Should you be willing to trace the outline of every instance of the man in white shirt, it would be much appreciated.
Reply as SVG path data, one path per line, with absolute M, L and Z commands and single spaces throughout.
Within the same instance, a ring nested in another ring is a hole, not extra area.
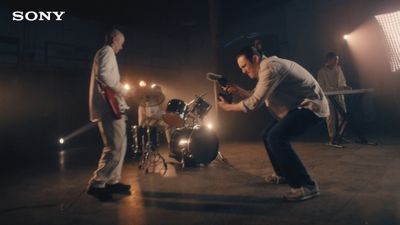
M 300 159 L 295 152 L 290 143 L 293 138 L 302 134 L 308 129 L 320 122 L 325 117 L 329 115 L 328 102 L 317 82 L 308 71 L 296 63 L 292 61 L 275 57 L 262 57 L 257 49 L 253 47 L 246 47 L 239 52 L 237 56 L 237 63 L 242 72 L 247 75 L 252 79 L 258 80 L 253 93 L 247 91 L 236 85 L 227 87 L 227 91 L 233 94 L 246 98 L 238 103 L 229 104 L 222 98 L 220 98 L 219 106 L 226 111 L 240 111 L 244 112 L 256 110 L 264 102 L 276 119 L 267 126 L 263 135 L 263 141 L 275 173 L 266 178 L 266 182 L 279 184 L 284 183 L 288 183 L 291 188 L 289 192 L 283 196 L 287 201 L 301 201 L 315 197 L 320 194 L 317 183 L 310 177 L 306 169 Z
M 89 99 L 90 120 L 97 123 L 102 139 L 104 146 L 101 157 L 99 161 L 98 166 L 89 182 L 87 193 L 97 198 L 102 201 L 107 201 L 112 200 L 113 193 L 130 195 L 130 186 L 120 182 L 122 168 L 127 146 L 126 123 L 126 117 L 123 112 L 129 108 L 124 98 L 128 94 L 128 90 L 124 89 L 123 85 L 120 81 L 120 76 L 116 56 L 119 51 L 122 50 L 125 39 L 124 35 L 118 30 L 114 29 L 106 35 L 106 43 L 95 55 L 92 68 L 90 84 Z M 103 94 L 104 85 L 111 89 L 119 103 L 119 107 L 123 117 L 119 119 L 115 117 Z
M 324 66 L 318 71 L 317 75 L 317 79 L 323 91 L 336 91 L 341 90 L 352 89 L 347 85 L 345 77 L 341 68 L 339 64 L 339 57 L 333 52 L 329 52 L 326 56 L 326 61 Z M 338 131 L 338 126 L 342 123 L 344 119 L 334 106 L 331 101 L 327 101 L 329 102 L 330 114 L 326 119 L 327 128 L 329 137 L 329 145 L 336 145 L 340 143 L 335 143 L 335 135 L 344 131 Z M 346 112 L 346 107 L 344 95 L 335 95 L 337 96 L 332 96 L 343 110 Z

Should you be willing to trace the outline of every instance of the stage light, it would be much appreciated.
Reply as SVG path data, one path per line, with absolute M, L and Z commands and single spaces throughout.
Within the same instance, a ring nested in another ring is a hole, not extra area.
M 154 83 L 152 85 L 151 83 L 151 88 L 154 88 L 158 85 Z
M 386 39 L 387 44 L 389 48 L 389 53 L 391 69 L 392 73 L 400 70 L 400 11 L 396 11 L 398 12 L 388 13 L 389 14 L 376 15 L 375 17 L 382 29 Z
M 123 88 L 124 86 L 124 89 L 128 90 L 132 89 L 131 88 L 129 84 L 124 84 Z
M 139 86 L 141 87 L 145 87 L 147 85 L 145 81 L 144 82 L 143 80 L 139 82 Z
M 207 128 L 211 130 L 215 127 L 213 125 L 212 123 L 207 123 Z
M 184 146 L 188 144 L 189 142 L 189 140 L 187 139 L 182 139 L 180 140 L 178 145 L 180 146 Z
M 72 132 L 70 134 L 64 135 L 63 136 L 63 137 L 58 140 L 59 144 L 61 144 L 61 145 L 73 138 L 91 129 L 92 128 L 97 126 L 97 124 L 95 123 L 90 122 Z
M 347 34 L 346 34 L 342 37 L 346 40 L 350 39 L 349 38 L 349 35 Z

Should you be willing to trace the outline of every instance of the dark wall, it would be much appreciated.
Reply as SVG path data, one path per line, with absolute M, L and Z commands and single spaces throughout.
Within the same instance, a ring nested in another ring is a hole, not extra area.
M 370 131 L 390 132 L 388 127 L 393 127 L 389 124 L 398 124 L 400 111 L 398 86 L 400 77 L 398 72 L 392 74 L 383 59 L 387 58 L 386 52 L 379 49 L 378 45 L 383 46 L 385 41 L 381 37 L 377 38 L 377 34 L 382 32 L 375 22 L 374 15 L 392 12 L 400 10 L 400 2 L 392 0 L 377 1 L 373 0 L 354 0 L 350 1 L 336 0 L 327 0 L 323 1 L 309 0 L 303 1 L 295 0 L 286 5 L 286 22 L 288 42 L 288 52 L 287 57 L 291 58 L 303 65 L 315 75 L 324 61 L 324 56 L 328 51 L 333 51 L 339 54 L 341 64 L 349 85 L 355 88 L 375 88 L 375 93 L 363 97 L 358 107 L 353 107 L 357 118 L 364 114 L 365 123 L 370 125 Z M 354 38 L 346 41 L 342 38 L 345 33 Z M 398 129 L 397 125 L 391 131 Z M 349 109 L 353 106 L 348 103 Z
M 384 39 L 372 39 L 373 33 L 380 32 L 378 26 L 372 27 L 364 33 L 359 35 L 360 39 L 351 43 L 344 40 L 343 35 L 349 33 L 359 33 L 360 27 L 365 26 L 374 20 L 374 15 L 399 10 L 400 6 L 398 1 L 369 1 L 355 0 L 351 1 L 333 0 L 318 1 L 314 0 L 294 0 L 274 7 L 254 10 L 253 14 L 245 13 L 245 8 L 242 15 L 238 12 L 238 19 L 230 23 L 226 23 L 223 29 L 223 41 L 225 45 L 223 49 L 223 71 L 232 81 L 241 84 L 247 88 L 253 88 L 255 84 L 238 70 L 235 60 L 235 54 L 242 46 L 252 44 L 255 39 L 261 39 L 268 55 L 275 55 L 296 61 L 307 69 L 315 76 L 319 68 L 323 65 L 325 54 L 330 51 L 335 51 L 340 57 L 343 70 L 349 85 L 356 89 L 361 88 L 375 88 L 375 93 L 362 96 L 348 96 L 348 109 L 351 114 L 352 118 L 360 119 L 363 128 L 368 133 L 386 133 L 391 132 L 398 133 L 398 126 L 400 107 L 398 97 L 400 74 L 390 72 L 380 61 L 386 57 L 386 52 L 373 50 L 377 42 L 383 44 Z M 256 137 L 261 129 L 263 124 L 268 120 L 268 115 L 262 111 L 247 117 L 237 114 L 231 114 L 223 113 L 224 126 L 229 127 L 226 131 L 236 138 L 242 137 L 246 135 Z M 370 67 L 374 65 L 360 59 L 359 55 L 355 54 L 355 46 L 361 42 L 367 43 L 361 48 L 369 49 L 370 55 L 369 59 L 381 63 L 380 69 Z M 325 133 L 323 126 L 314 131 Z
M 68 16 L 61 22 L 32 23 L 11 21 L 11 10 L 5 5 L 0 5 L 0 95 L 1 105 L 0 128 L 2 140 L 7 149 L 22 149 L 55 147 L 58 137 L 65 135 L 89 123 L 87 106 L 89 77 L 93 54 L 102 46 L 104 33 L 111 25 L 115 25 L 125 33 L 126 39 L 125 47 L 117 57 L 123 80 L 135 85 L 140 79 L 161 84 L 167 99 L 176 98 L 189 102 L 195 95 L 206 93 L 205 99 L 214 105 L 206 119 L 218 124 L 220 138 L 239 139 L 255 139 L 259 137 L 263 126 L 271 119 L 265 107 L 258 112 L 245 114 L 220 112 L 220 117 L 216 118 L 212 82 L 205 80 L 205 73 L 215 71 L 209 21 L 180 23 L 163 29 L 144 29 L 144 24 L 139 28 L 124 21 L 108 23 L 107 19 L 95 20 L 86 17 Z M 341 55 L 344 71 L 350 83 L 356 87 L 373 87 L 374 82 L 360 83 L 362 76 L 341 36 L 345 33 L 356 29 L 375 15 L 389 9 L 400 8 L 395 5 L 396 1 L 327 0 L 323 1 L 305 0 L 292 0 L 272 7 L 262 3 L 255 11 L 236 9 L 234 17 L 224 17 L 225 12 L 219 12 L 220 25 L 219 36 L 220 66 L 218 72 L 223 73 L 231 82 L 240 84 L 247 89 L 253 88 L 255 83 L 242 74 L 236 64 L 235 54 L 242 47 L 251 43 L 257 38 L 263 40 L 267 55 L 275 55 L 297 61 L 314 75 L 323 62 L 323 57 L 327 51 L 336 51 Z M 388 88 L 392 90 L 369 98 L 362 103 L 361 111 L 367 112 L 366 118 L 373 128 L 390 124 L 396 128 L 399 120 L 398 81 L 399 73 L 382 76 L 380 88 Z M 91 129 L 73 139 L 68 146 L 100 145 L 97 129 Z M 136 102 L 129 98 L 131 107 L 130 118 L 131 123 L 137 123 Z M 208 14 L 207 8 L 198 8 L 200 14 Z M 318 128 L 313 132 L 320 132 L 323 128 Z
M 205 98 L 212 101 L 212 84 L 204 78 L 209 68 L 209 40 L 207 35 L 198 36 L 193 33 L 204 33 L 208 32 L 207 28 L 196 24 L 184 25 L 160 31 L 150 29 L 146 30 L 140 29 L 125 23 L 113 24 L 86 19 L 74 16 L 66 16 L 62 22 L 11 22 L 11 10 L 6 6 L 0 4 L 0 26 L 5 29 L 0 29 L 0 107 L 1 111 L 0 124 L 1 142 L 8 153 L 21 151 L 26 152 L 40 151 L 42 149 L 56 149 L 58 138 L 69 134 L 88 124 L 88 94 L 89 82 L 92 59 L 96 51 L 103 45 L 105 32 L 112 25 L 120 29 L 126 35 L 126 40 L 124 48 L 117 56 L 123 81 L 135 86 L 143 79 L 148 83 L 155 82 L 163 88 L 167 101 L 172 98 L 178 98 L 188 102 L 197 95 L 208 92 Z M 101 145 L 97 129 L 92 128 L 78 135 L 65 144 L 68 147 Z M 131 125 L 137 123 L 137 102 L 133 99 L 128 99 L 131 109 L 129 113 L 129 118 Z

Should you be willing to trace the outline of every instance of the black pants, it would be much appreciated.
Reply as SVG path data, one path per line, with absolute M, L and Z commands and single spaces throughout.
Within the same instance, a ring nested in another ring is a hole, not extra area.
M 285 177 L 292 188 L 298 188 L 304 185 L 310 185 L 314 184 L 302 162 L 292 147 L 290 141 L 294 138 L 304 133 L 307 129 L 312 127 L 323 120 L 319 117 L 314 114 L 314 113 L 307 109 L 296 109 L 291 111 L 282 119 L 278 121 L 276 120 L 272 122 L 264 129 L 263 136 L 263 141 L 275 173 L 279 176 Z

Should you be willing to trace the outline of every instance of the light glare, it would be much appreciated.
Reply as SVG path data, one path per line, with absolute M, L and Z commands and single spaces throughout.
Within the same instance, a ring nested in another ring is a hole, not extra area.
M 386 41 L 389 47 L 389 51 L 391 70 L 393 72 L 400 70 L 400 11 L 395 11 L 397 12 L 387 14 L 377 15 L 375 17 L 382 29 L 386 39 Z
M 124 84 L 124 89 L 126 90 L 130 90 L 131 89 L 129 84 Z
M 179 142 L 179 146 L 183 146 L 188 144 L 189 142 L 189 140 L 187 139 L 181 139 Z
M 145 87 L 147 85 L 145 81 L 140 81 L 139 84 L 140 87 Z

